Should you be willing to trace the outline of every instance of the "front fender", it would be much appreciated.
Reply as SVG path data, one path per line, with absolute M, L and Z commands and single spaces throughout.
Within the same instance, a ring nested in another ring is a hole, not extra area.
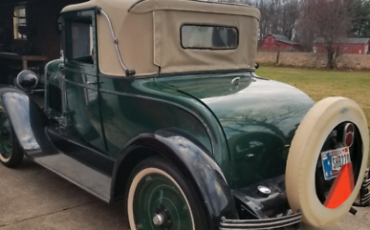
M 7 113 L 16 136 L 17 136 L 19 143 L 27 155 L 33 158 L 33 155 L 37 155 L 53 151 L 53 149 L 49 142 L 44 130 L 48 123 L 48 119 L 39 106 L 22 91 L 13 87 L 0 87 L 0 104 Z
M 125 147 L 123 152 L 118 159 L 114 169 L 112 181 L 112 198 L 117 190 L 116 185 L 122 184 L 122 181 L 126 182 L 130 172 L 127 171 L 128 168 L 133 169 L 131 157 L 137 153 L 136 149 L 150 149 L 172 162 L 183 172 L 186 179 L 193 184 L 197 192 L 197 196 L 201 198 L 208 220 L 211 225 L 212 229 L 218 229 L 221 217 L 232 218 L 237 218 L 237 213 L 232 194 L 228 186 L 225 178 L 220 168 L 201 145 L 195 144 L 197 141 L 191 141 L 191 137 L 172 130 L 163 130 L 152 133 L 142 134 L 131 140 L 129 144 Z

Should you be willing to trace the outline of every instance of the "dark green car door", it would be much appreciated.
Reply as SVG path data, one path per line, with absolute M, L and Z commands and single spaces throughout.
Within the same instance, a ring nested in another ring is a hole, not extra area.
M 93 147 L 100 151 L 105 152 L 106 148 L 104 138 L 101 122 L 101 118 L 99 102 L 99 78 L 97 72 L 97 59 L 94 50 L 96 50 L 96 28 L 95 11 L 90 10 L 73 13 L 68 14 L 65 18 L 66 31 L 66 51 L 65 66 L 66 88 L 66 93 L 68 108 L 71 120 L 71 125 L 76 132 L 76 137 L 82 139 L 84 143 Z

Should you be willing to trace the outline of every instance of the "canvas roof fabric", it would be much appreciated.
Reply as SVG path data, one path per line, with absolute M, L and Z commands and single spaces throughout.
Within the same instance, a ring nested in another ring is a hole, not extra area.
M 209 2 L 182 0 L 92 0 L 85 3 L 68 6 L 61 11 L 67 12 L 100 7 L 109 17 L 116 35 L 123 62 L 128 69 L 136 71 L 136 76 L 199 71 L 249 69 L 254 69 L 257 46 L 260 12 L 255 8 L 250 6 L 232 5 Z M 239 42 L 237 49 L 219 50 L 195 49 L 185 49 L 181 46 L 180 29 L 183 24 L 206 25 L 213 25 L 238 28 Z M 115 50 L 107 20 L 102 15 L 98 15 L 97 24 L 99 63 L 99 69 L 103 74 L 115 76 L 124 76 L 125 72 L 120 65 L 118 59 L 115 55 Z

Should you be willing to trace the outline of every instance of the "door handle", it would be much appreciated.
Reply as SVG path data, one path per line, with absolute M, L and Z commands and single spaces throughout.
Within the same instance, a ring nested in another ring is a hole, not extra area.
M 96 85 L 101 84 L 104 82 L 100 81 L 88 81 L 84 84 L 87 85 Z

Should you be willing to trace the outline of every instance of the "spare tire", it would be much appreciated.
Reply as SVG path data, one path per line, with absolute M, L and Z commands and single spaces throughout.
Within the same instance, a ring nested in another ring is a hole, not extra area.
M 368 128 L 365 115 L 357 103 L 349 99 L 340 97 L 331 97 L 318 102 L 306 115 L 299 126 L 293 139 L 288 158 L 286 172 L 286 185 L 288 201 L 293 211 L 302 211 L 303 217 L 303 222 L 314 227 L 324 227 L 332 224 L 338 220 L 349 211 L 359 192 L 366 168 L 368 156 L 369 144 L 369 137 Z M 346 152 L 349 160 L 344 160 L 343 164 L 337 163 L 341 160 L 334 160 L 334 167 L 332 159 L 338 159 L 338 151 Z M 327 172 L 327 165 L 336 169 L 337 175 L 334 175 L 334 171 Z M 346 189 L 347 184 L 349 185 L 347 195 L 343 194 Z M 325 158 L 326 154 L 332 156 L 329 161 Z M 344 189 L 338 185 L 344 183 Z M 349 139 L 347 134 L 353 135 Z M 334 196 L 336 200 L 332 203 Z M 348 183 L 345 175 L 347 175 Z

